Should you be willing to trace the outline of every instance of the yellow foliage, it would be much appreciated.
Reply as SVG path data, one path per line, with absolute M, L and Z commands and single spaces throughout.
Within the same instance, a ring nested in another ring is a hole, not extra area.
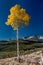
M 21 8 L 20 9 L 20 5 L 17 5 L 17 4 L 11 8 L 10 11 L 10 15 L 8 17 L 8 21 L 7 19 L 6 25 L 11 25 L 12 26 L 14 30 L 18 30 L 17 29 L 21 23 L 24 23 L 24 25 L 28 25 L 29 24 L 30 16 L 27 14 L 25 9 Z

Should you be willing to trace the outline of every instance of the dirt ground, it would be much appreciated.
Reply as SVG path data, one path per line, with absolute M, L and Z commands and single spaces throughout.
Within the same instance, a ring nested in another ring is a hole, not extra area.
M 35 52 L 31 54 L 28 54 L 20 56 L 19 61 L 18 61 L 17 57 L 8 58 L 4 59 L 0 59 L 0 65 L 41 65 L 41 60 L 40 51 L 36 52 Z M 42 59 L 43 59 L 43 58 L 42 57 Z M 42 60 L 42 62 L 43 62 L 43 61 Z

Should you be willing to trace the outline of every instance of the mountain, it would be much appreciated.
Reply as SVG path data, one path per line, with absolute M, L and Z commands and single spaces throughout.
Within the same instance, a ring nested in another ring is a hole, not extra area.
M 38 36 L 40 37 L 38 38 L 43 40 L 43 36 Z
M 32 42 L 36 42 L 43 43 L 43 36 L 27 36 L 29 37 L 24 37 L 23 40 L 26 40 Z

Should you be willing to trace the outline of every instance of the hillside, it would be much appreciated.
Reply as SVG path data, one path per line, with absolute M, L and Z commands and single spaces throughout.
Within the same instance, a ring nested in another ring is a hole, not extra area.
M 0 59 L 3 58 L 16 56 L 17 54 L 16 55 L 17 49 L 16 44 L 16 40 L 11 40 L 7 41 L 0 41 Z M 43 44 L 41 43 L 34 42 L 33 44 L 33 41 L 25 40 L 19 40 L 20 53 L 21 55 L 24 54 L 28 53 L 26 54 L 31 53 L 35 51 L 39 50 L 43 48 Z

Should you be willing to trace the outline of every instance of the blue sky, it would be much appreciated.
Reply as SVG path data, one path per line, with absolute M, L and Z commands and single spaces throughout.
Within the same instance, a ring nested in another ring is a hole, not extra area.
M 10 13 L 10 11 L 9 11 L 11 7 L 15 5 L 15 4 L 19 4 L 22 8 L 25 8 L 27 12 L 31 17 L 29 26 L 28 26 L 24 28 L 19 28 L 19 38 L 21 38 L 27 36 L 35 35 L 39 36 L 42 35 L 43 37 L 43 0 L 0 0 L 0 40 L 9 39 L 16 39 L 16 31 L 13 30 L 11 26 L 6 26 L 5 23 L 7 20 L 7 18 Z

